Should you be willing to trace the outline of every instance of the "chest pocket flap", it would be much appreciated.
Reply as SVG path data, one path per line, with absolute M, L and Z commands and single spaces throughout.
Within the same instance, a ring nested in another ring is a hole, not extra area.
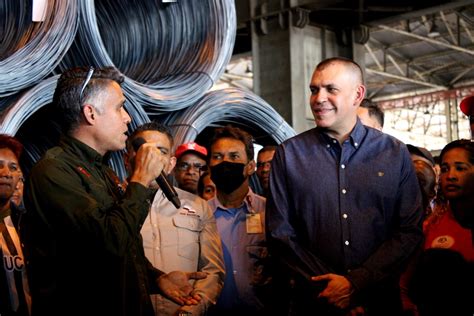
M 176 227 L 187 229 L 191 231 L 193 231 L 198 232 L 202 230 L 202 224 L 200 218 L 192 216 L 182 215 L 177 215 L 173 217 L 173 222 Z

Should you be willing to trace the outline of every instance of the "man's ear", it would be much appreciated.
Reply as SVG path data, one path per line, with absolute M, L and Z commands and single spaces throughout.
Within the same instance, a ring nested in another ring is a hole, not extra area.
M 364 99 L 366 91 L 366 87 L 365 86 L 360 84 L 361 85 L 358 85 L 356 92 L 356 98 L 354 104 L 354 105 L 359 106 L 363 99 Z
M 95 110 L 94 107 L 88 104 L 85 104 L 82 108 L 82 112 L 85 120 L 88 124 L 92 125 L 96 124 L 95 123 L 96 116 L 97 114 Z
M 245 170 L 247 175 L 250 176 L 255 172 L 256 168 L 256 164 L 254 160 L 252 160 L 246 165 Z
M 176 165 L 177 160 L 176 157 L 172 156 L 170 159 L 168 166 L 165 168 L 165 172 L 166 174 L 170 174 L 173 170 Z

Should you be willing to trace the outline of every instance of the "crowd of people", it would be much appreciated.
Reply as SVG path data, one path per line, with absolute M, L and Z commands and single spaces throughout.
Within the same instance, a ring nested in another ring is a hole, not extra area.
M 65 71 L 59 78 L 52 105 L 62 135 L 58 145 L 48 150 L 26 175 L 19 164 L 23 145 L 11 135 L 0 135 L 0 173 L 1 249 L 3 257 L 3 271 L 0 275 L 0 315 L 17 316 L 58 315 L 209 315 L 213 316 L 302 315 L 407 315 L 474 315 L 474 140 L 458 140 L 448 143 L 437 158 L 424 148 L 404 143 L 383 132 L 384 113 L 378 105 L 365 98 L 366 90 L 360 65 L 349 59 L 336 57 L 324 60 L 316 66 L 310 84 L 311 96 L 309 101 L 316 127 L 276 145 L 265 145 L 255 157 L 253 136 L 241 128 L 230 126 L 216 128 L 206 144 L 190 143 L 175 144 L 170 128 L 158 122 L 146 123 L 129 132 L 130 117 L 124 108 L 125 99 L 121 86 L 124 77 L 114 68 L 75 68 Z M 121 180 L 108 165 L 109 154 L 121 150 L 128 177 Z M 460 108 L 469 118 L 474 139 L 474 95 L 461 101 Z M 250 179 L 255 174 L 261 186 L 253 188 Z M 170 198 L 170 189 L 179 203 Z

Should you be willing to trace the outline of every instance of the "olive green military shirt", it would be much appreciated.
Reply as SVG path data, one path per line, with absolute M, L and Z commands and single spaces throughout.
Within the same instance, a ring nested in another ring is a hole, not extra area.
M 140 229 L 149 211 L 151 192 L 139 183 L 130 183 L 125 192 L 121 189 L 120 182 L 101 155 L 91 148 L 77 140 L 69 137 L 63 137 L 59 146 L 51 149 L 44 156 L 33 168 L 25 188 L 25 204 L 28 211 L 24 224 L 27 264 L 31 278 L 33 306 L 33 315 L 154 315 L 149 296 L 154 282 L 161 272 L 153 268 L 144 255 Z

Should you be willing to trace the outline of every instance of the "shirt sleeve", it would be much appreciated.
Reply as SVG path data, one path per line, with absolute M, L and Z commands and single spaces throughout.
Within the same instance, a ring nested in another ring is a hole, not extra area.
M 403 266 L 416 249 L 423 241 L 422 225 L 423 217 L 423 213 L 421 203 L 421 194 L 416 176 L 411 159 L 407 150 L 403 150 L 403 156 L 398 159 L 404 160 L 400 172 L 400 179 L 396 201 L 397 205 L 398 215 L 392 228 L 391 236 L 379 246 L 377 250 L 359 267 L 350 271 L 347 276 L 353 285 L 356 291 L 360 291 L 377 282 L 391 275 L 397 275 L 402 270 Z
M 324 274 L 332 272 L 330 268 L 319 258 L 314 255 L 310 250 L 306 248 L 302 242 L 297 239 L 295 223 L 292 219 L 295 217 L 296 210 L 292 208 L 289 200 L 292 195 L 292 188 L 287 185 L 285 176 L 286 172 L 284 161 L 284 151 L 282 145 L 277 150 L 272 161 L 272 167 L 270 173 L 270 193 L 267 199 L 266 210 L 266 216 L 267 234 L 271 249 L 272 256 L 277 259 L 279 263 L 288 268 L 296 275 L 308 280 L 312 276 Z
M 202 223 L 203 227 L 199 237 L 200 241 L 201 249 L 198 266 L 198 271 L 204 272 L 208 274 L 207 278 L 196 281 L 194 285 L 194 293 L 199 294 L 202 298 L 200 304 L 189 307 L 194 314 L 199 315 L 203 314 L 210 306 L 215 304 L 223 286 L 225 274 L 224 262 L 223 257 L 221 242 L 217 228 L 216 221 L 208 203 L 203 200 L 200 206 L 204 209 Z
M 150 191 L 139 183 L 130 183 L 123 197 L 118 199 L 113 196 L 104 182 L 90 174 L 82 174 L 66 163 L 53 159 L 40 161 L 32 171 L 25 192 L 25 202 L 28 209 L 35 210 L 37 220 L 41 221 L 56 235 L 72 242 L 71 247 L 76 246 L 72 243 L 84 241 L 92 243 L 113 255 L 121 256 L 126 252 L 137 237 L 142 224 L 146 217 L 150 203 L 145 203 L 149 196 Z

